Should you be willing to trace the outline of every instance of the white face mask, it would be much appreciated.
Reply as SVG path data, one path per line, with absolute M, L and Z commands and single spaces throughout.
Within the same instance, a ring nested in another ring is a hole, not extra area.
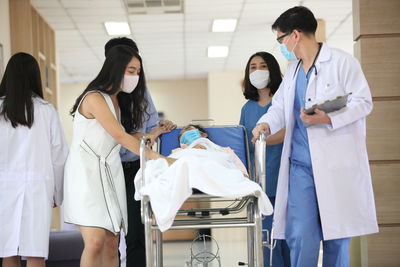
M 258 89 L 261 89 L 266 88 L 266 87 L 269 82 L 269 78 L 270 74 L 268 70 L 257 70 L 249 74 L 250 83 L 255 87 Z
M 132 93 L 137 86 L 139 81 L 139 76 L 137 75 L 126 75 L 125 73 L 123 80 L 121 84 L 122 91 L 126 93 Z

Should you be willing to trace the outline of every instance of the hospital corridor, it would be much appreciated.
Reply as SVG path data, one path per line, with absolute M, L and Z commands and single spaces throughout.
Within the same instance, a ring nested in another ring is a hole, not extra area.
M 400 267 L 400 262 L 400 107 L 400 0 L 0 0 L 0 267 Z

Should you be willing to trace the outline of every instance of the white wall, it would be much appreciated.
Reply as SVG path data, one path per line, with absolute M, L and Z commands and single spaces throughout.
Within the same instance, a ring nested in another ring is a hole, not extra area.
M 246 101 L 243 95 L 242 86 L 242 81 L 244 78 L 244 71 L 227 71 L 225 72 L 210 72 L 208 75 L 208 109 L 209 117 L 214 120 L 216 125 L 235 125 L 239 123 L 240 117 L 240 112 L 241 108 Z
M 2 44 L 3 48 L 3 62 L 0 62 L 0 64 L 3 63 L 3 70 L 0 69 L 0 77 L 2 77 L 2 75 L 7 63 L 10 57 L 11 49 L 10 31 L 9 10 L 9 0 L 0 0 L 0 44 Z
M 180 126 L 187 124 L 194 118 L 208 118 L 207 103 L 207 80 L 178 80 L 176 81 L 160 81 L 148 82 L 148 88 L 151 94 L 154 103 L 158 111 L 163 111 L 167 119 L 171 120 Z M 82 92 L 86 88 L 87 84 L 83 83 L 75 83 L 71 84 L 61 84 L 58 97 L 58 110 L 67 140 L 70 142 L 72 138 L 72 118 L 69 114 L 69 112 L 75 102 L 76 99 Z
M 82 93 L 85 88 L 86 88 L 87 84 L 81 83 L 72 83 L 70 84 L 62 84 L 59 86 L 58 97 L 58 111 L 60 118 L 62 126 L 63 126 L 65 135 L 68 142 L 70 145 L 72 138 L 72 116 L 69 115 L 69 112 L 78 96 Z
M 203 80 L 186 80 L 164 81 L 151 81 L 147 84 L 155 105 L 159 112 L 164 112 L 165 118 L 174 122 L 179 126 L 187 125 L 192 119 L 205 119 L 209 118 L 208 113 L 207 82 L 204 78 Z

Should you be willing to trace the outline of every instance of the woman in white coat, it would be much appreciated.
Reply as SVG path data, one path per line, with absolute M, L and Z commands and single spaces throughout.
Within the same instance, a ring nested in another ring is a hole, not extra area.
M 19 267 L 19 256 L 27 257 L 27 267 L 45 267 L 44 260 L 48 255 L 49 237 L 52 215 L 52 208 L 61 204 L 62 200 L 63 170 L 68 151 L 67 146 L 57 113 L 52 105 L 43 99 L 42 87 L 40 73 L 37 61 L 30 54 L 19 53 L 12 56 L 6 68 L 0 87 L 0 140 L 1 144 L 0 161 L 0 258 L 3 258 L 3 267 Z
M 317 23 L 311 11 L 304 7 L 294 7 L 283 13 L 271 27 L 277 31 L 277 39 L 281 44 L 281 51 L 288 60 L 300 59 L 289 67 L 277 92 L 273 97 L 272 106 L 265 115 L 261 117 L 253 131 L 254 139 L 263 131 L 272 134 L 286 127 L 276 198 L 274 220 L 275 238 L 286 239 L 290 249 L 292 266 L 301 266 L 308 267 L 317 266 L 320 242 L 323 241 L 323 266 L 348 266 L 348 249 L 350 237 L 376 233 L 378 230 L 370 172 L 366 147 L 365 118 L 372 110 L 372 101 L 369 87 L 357 60 L 343 52 L 316 41 L 315 34 Z M 314 115 L 304 114 L 304 108 L 344 94 L 350 94 L 346 107 L 334 112 L 326 113 L 321 110 L 316 110 Z

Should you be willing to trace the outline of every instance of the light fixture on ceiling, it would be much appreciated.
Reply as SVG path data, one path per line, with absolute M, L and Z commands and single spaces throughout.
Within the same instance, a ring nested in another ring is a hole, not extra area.
M 131 33 L 130 28 L 128 23 L 124 22 L 104 22 L 105 27 L 108 35 L 113 36 L 123 36 L 130 35 Z
M 212 32 L 234 32 L 237 24 L 237 19 L 214 19 L 213 21 L 212 28 Z
M 208 49 L 208 57 L 211 58 L 218 58 L 227 57 L 229 52 L 229 47 L 227 46 L 209 46 Z

